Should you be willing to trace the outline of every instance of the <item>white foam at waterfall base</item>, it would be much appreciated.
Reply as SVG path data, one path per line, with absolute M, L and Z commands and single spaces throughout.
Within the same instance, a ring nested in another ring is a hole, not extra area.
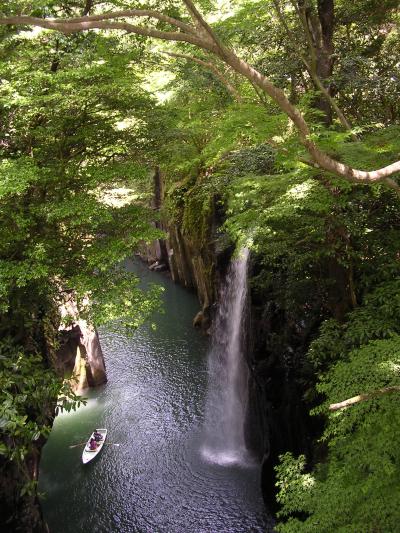
M 252 465 L 253 463 L 246 449 L 240 450 L 217 450 L 203 446 L 201 450 L 201 455 L 207 462 L 223 466 L 241 465 L 242 466 L 248 465 Z
M 248 372 L 243 352 L 244 315 L 247 292 L 247 268 L 249 251 L 245 248 L 231 263 L 224 283 L 220 291 L 218 312 L 214 323 L 211 346 L 208 358 L 208 384 L 205 415 L 205 437 L 203 446 L 201 450 L 202 456 L 208 461 L 223 465 L 244 464 L 249 462 L 249 456 L 245 445 L 244 428 L 246 412 Z

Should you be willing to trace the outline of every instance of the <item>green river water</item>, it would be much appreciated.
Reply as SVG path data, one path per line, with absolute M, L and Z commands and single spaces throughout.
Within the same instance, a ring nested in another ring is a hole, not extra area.
M 156 317 L 157 330 L 144 325 L 131 339 L 103 328 L 100 334 L 109 380 L 106 386 L 87 392 L 88 404 L 75 412 L 58 416 L 41 460 L 39 483 L 44 514 L 51 533 L 243 533 L 272 531 L 271 519 L 265 512 L 259 487 L 260 467 L 256 464 L 221 466 L 207 461 L 201 453 L 204 438 L 203 423 L 207 378 L 207 362 L 208 340 L 192 327 L 192 318 L 199 309 L 196 297 L 170 281 L 166 276 L 149 272 L 144 266 L 128 262 L 128 268 L 136 270 L 142 279 L 164 285 L 164 313 Z M 70 450 L 69 445 L 84 441 L 95 426 L 108 428 L 108 441 L 120 446 L 107 445 L 95 460 L 87 465 L 81 465 L 82 446 Z

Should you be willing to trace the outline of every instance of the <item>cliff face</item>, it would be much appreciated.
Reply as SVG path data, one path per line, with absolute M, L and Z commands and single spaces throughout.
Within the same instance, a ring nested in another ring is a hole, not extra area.
M 35 486 L 38 479 L 39 465 L 41 450 L 47 440 L 41 435 L 29 444 L 29 448 L 24 451 L 22 457 L 11 460 L 6 456 L 0 454 L 0 530 L 5 533 L 46 533 L 48 530 L 43 520 Z M 16 316 L 16 320 L 22 332 L 19 339 L 26 351 L 27 358 L 38 351 L 42 354 L 43 362 L 42 368 L 43 372 L 54 364 L 57 357 L 56 350 L 58 331 L 58 316 L 56 310 L 49 305 L 47 314 L 43 315 L 42 310 L 32 304 L 31 309 L 33 319 L 32 322 L 24 322 L 24 315 L 18 315 L 18 309 L 12 310 Z M 34 421 L 38 419 L 44 424 L 51 424 L 53 419 L 55 405 L 44 402 L 38 409 L 33 403 L 29 403 L 29 409 L 26 413 L 28 421 Z M 10 437 L 10 432 L 0 432 L 0 444 L 4 445 L 13 450 L 20 449 L 19 436 Z M 25 402 L 29 402 L 28 395 Z
M 76 324 L 60 332 L 61 341 L 57 356 L 57 364 L 59 375 L 71 375 L 70 381 L 74 391 L 79 394 L 86 388 L 98 386 L 107 382 L 105 363 L 97 331 L 92 327 L 88 326 L 85 321 L 78 321 Z
M 59 376 L 70 376 L 70 383 L 73 390 L 79 394 L 85 389 L 89 387 L 95 387 L 100 385 L 106 383 L 107 379 L 104 359 L 97 331 L 84 320 L 76 318 L 72 325 L 65 327 L 60 326 L 59 331 L 60 342 L 54 362 L 54 366 Z M 77 317 L 77 309 L 73 298 L 68 298 L 60 308 L 60 313 L 61 317 L 70 316 Z
M 194 319 L 194 325 L 207 331 L 211 323 L 214 304 L 221 274 L 225 271 L 233 248 L 220 229 L 224 216 L 217 196 L 210 195 L 199 204 L 198 198 L 199 182 L 189 185 L 185 183 L 166 194 L 161 174 L 157 168 L 154 177 L 154 194 L 153 208 L 162 213 L 166 203 L 173 204 L 173 209 L 169 204 L 169 211 L 167 216 L 161 218 L 155 225 L 165 232 L 166 238 L 142 247 L 140 256 L 149 263 L 151 269 L 158 270 L 168 269 L 173 280 L 188 289 L 196 292 L 199 300 L 200 307 L 199 312 Z M 176 197 L 181 199 L 184 195 L 185 201 L 176 201 Z
M 249 334 L 248 362 L 251 369 L 249 389 L 248 444 L 255 452 L 263 464 L 261 481 L 264 500 L 272 512 L 278 509 L 275 498 L 276 493 L 274 468 L 279 461 L 279 455 L 289 451 L 296 455 L 304 454 L 311 459 L 314 450 L 313 442 L 320 429 L 320 421 L 308 414 L 311 406 L 305 398 L 314 385 L 315 377 L 306 360 L 306 355 L 311 337 L 317 329 L 320 322 L 319 309 L 317 304 L 306 313 L 300 314 L 295 310 L 290 311 L 280 308 L 271 290 L 267 288 L 259 289 L 253 286 L 250 297 L 251 303 L 251 316 Z
M 79 394 L 85 388 L 100 385 L 107 380 L 103 356 L 96 330 L 81 320 L 77 320 L 75 324 L 66 329 L 59 330 L 60 310 L 50 306 L 50 310 L 46 316 L 40 315 L 32 331 L 26 328 L 26 349 L 28 354 L 31 346 L 40 351 L 43 359 L 43 373 L 52 367 L 60 377 L 71 376 L 72 389 Z M 9 461 L 0 454 L 0 528 L 2 532 L 41 533 L 48 531 L 42 517 L 35 485 L 38 479 L 39 462 L 42 448 L 46 442 L 46 438 L 42 434 L 29 444 L 29 449 L 22 460 Z M 52 426 L 56 401 L 52 399 L 37 409 L 30 408 L 28 415 L 33 421 L 40 420 L 40 424 Z M 17 444 L 4 434 L 5 443 L 12 449 Z M 26 486 L 28 480 L 33 489 L 20 491 Z
M 167 243 L 169 262 L 169 266 L 172 278 L 176 282 L 181 284 L 189 289 L 194 289 L 197 293 L 200 305 L 200 310 L 194 319 L 194 324 L 201 327 L 202 329 L 207 330 L 210 324 L 211 314 L 211 306 L 215 299 L 215 290 L 214 281 L 216 273 L 214 256 L 212 246 L 198 248 L 189 235 L 182 235 L 180 227 L 169 227 Z
M 25 475 L 21 474 L 21 468 L 15 464 L 0 457 L 0 467 L 1 471 L 0 482 L 0 528 L 3 533 L 48 533 L 48 529 L 43 519 L 41 510 L 39 500 L 36 494 L 26 494 L 21 496 L 20 492 L 21 488 L 26 481 Z M 41 450 L 45 443 L 45 439 L 41 438 L 35 444 L 31 453 L 26 456 L 24 461 L 25 467 L 25 473 L 29 476 L 32 481 L 37 481 Z

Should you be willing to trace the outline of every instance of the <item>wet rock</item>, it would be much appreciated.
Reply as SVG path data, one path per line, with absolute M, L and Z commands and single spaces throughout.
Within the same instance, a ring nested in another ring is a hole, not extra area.
M 168 266 L 164 263 L 157 261 L 156 261 L 149 266 L 149 269 L 156 272 L 162 272 L 168 270 Z
M 68 327 L 61 327 L 60 332 L 62 340 L 57 356 L 58 372 L 62 375 L 71 374 L 70 382 L 75 392 L 79 393 L 86 388 L 98 386 L 107 382 L 107 378 L 104 357 L 102 351 L 98 334 L 96 329 L 83 320 L 77 320 Z M 70 298 L 60 309 L 61 315 L 77 316 L 77 311 L 75 302 Z

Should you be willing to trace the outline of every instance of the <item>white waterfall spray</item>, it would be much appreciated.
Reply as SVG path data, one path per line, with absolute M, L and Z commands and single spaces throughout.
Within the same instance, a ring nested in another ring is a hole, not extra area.
M 248 372 L 243 353 L 243 318 L 247 293 L 247 267 L 249 252 L 246 247 L 232 263 L 229 268 L 225 282 L 220 293 L 219 306 L 213 330 L 212 343 L 208 361 L 208 386 L 205 417 L 205 442 L 202 451 L 204 457 L 208 460 L 221 464 L 243 463 L 247 455 L 244 436 L 244 427 L 246 411 Z

